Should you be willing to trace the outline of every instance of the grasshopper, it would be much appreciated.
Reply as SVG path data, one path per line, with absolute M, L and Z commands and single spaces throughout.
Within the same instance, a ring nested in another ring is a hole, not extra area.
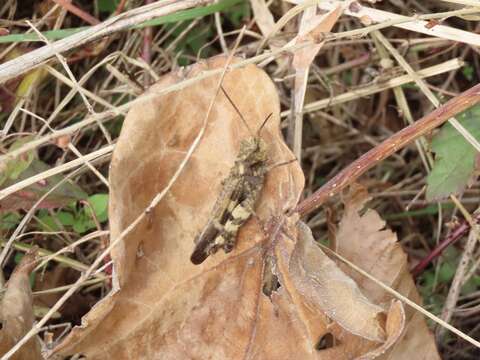
M 195 247 L 190 259 L 193 264 L 200 264 L 210 255 L 216 253 L 221 247 L 227 254 L 234 248 L 239 228 L 255 213 L 255 205 L 263 187 L 265 176 L 269 169 L 266 143 L 260 136 L 261 130 L 272 115 L 266 117 L 256 134 L 241 141 L 237 157 L 228 175 L 222 182 L 222 189 L 213 207 L 210 218 L 199 234 L 195 239 Z M 248 125 L 238 109 L 222 87 L 223 92 L 249 129 Z

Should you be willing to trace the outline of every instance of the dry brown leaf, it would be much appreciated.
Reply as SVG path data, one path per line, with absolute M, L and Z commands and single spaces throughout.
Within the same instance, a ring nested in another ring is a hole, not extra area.
M 266 37 L 273 31 L 275 27 L 275 23 L 274 18 L 267 5 L 265 0 L 250 0 L 250 1 L 254 15 L 255 21 L 260 29 L 261 33 Z
M 32 294 L 29 280 L 29 276 L 36 264 L 37 249 L 35 248 L 25 254 L 21 261 L 12 274 L 7 284 L 5 293 L 1 302 L 0 313 L 0 318 L 2 325 L 0 332 L 0 355 L 4 354 L 10 350 L 32 327 L 34 323 L 34 318 Z M 12 360 L 29 360 L 42 359 L 40 343 L 36 337 L 32 338 L 11 357 Z
M 354 185 L 345 201 L 345 209 L 336 238 L 336 251 L 341 255 L 386 285 L 396 290 L 416 303 L 420 304 L 421 300 L 408 269 L 407 257 L 397 240 L 396 235 L 390 230 L 385 228 L 385 223 L 376 211 L 369 209 L 362 213 L 369 197 L 365 189 L 358 185 Z M 407 306 L 406 313 L 406 329 L 400 341 L 396 343 L 390 353 L 381 359 L 439 359 L 435 343 L 422 315 Z M 362 289 L 371 302 L 387 306 L 392 299 L 391 295 L 374 283 L 343 264 L 339 265 Z
M 322 359 L 375 359 L 393 345 L 399 338 L 404 328 L 404 309 L 398 302 L 392 303 L 387 314 L 384 309 L 372 303 L 363 295 L 355 282 L 341 271 L 334 262 L 327 257 L 315 242 L 309 228 L 300 221 L 297 225 L 298 236 L 289 235 L 289 239 L 297 238 L 297 242 L 285 240 L 281 247 L 283 254 L 285 249 L 294 248 L 291 254 L 291 258 L 279 255 L 278 267 L 283 276 L 283 281 L 290 294 L 295 300 L 300 312 L 305 311 L 302 318 L 314 338 L 320 339 L 331 333 L 336 341 L 336 346 L 324 351 Z M 322 321 L 318 320 L 319 313 L 328 315 Z M 382 344 L 378 345 L 383 340 Z
M 355 284 L 332 269 L 341 280 L 331 281 L 332 286 L 344 290 L 338 282 L 347 281 L 351 306 L 362 307 L 361 319 L 368 319 L 368 326 L 355 324 L 344 316 L 344 308 L 336 311 L 321 306 L 321 291 L 339 291 L 327 286 L 315 286 L 321 279 L 314 263 L 320 250 L 309 239 L 297 243 L 297 217 L 284 217 L 285 211 L 297 203 L 305 180 L 297 163 L 277 167 L 269 171 L 256 213 L 240 230 L 236 248 L 229 254 L 217 253 L 197 267 L 190 262 L 195 237 L 207 220 L 224 178 L 235 160 L 241 139 L 251 136 L 222 92 L 216 99 L 205 134 L 183 172 L 166 197 L 128 237 L 112 252 L 117 290 L 95 306 L 83 319 L 83 327 L 78 327 L 57 347 L 56 353 L 64 355 L 80 352 L 92 359 L 281 359 L 351 359 L 390 346 L 396 333 L 389 324 L 401 317 L 393 306 L 385 326 L 386 314 L 355 291 Z M 183 90 L 149 100 L 131 109 L 114 152 L 110 174 L 111 190 L 110 219 L 112 239 L 116 238 L 147 206 L 155 195 L 163 189 L 182 160 L 198 132 L 218 82 L 218 77 L 205 79 Z M 269 114 L 274 113 L 261 134 L 268 144 L 271 165 L 290 160 L 293 156 L 284 143 L 279 128 L 279 100 L 273 83 L 263 71 L 252 65 L 226 73 L 223 85 L 254 131 Z M 223 66 L 225 58 L 215 58 L 203 63 L 197 64 L 184 72 L 168 75 L 147 92 L 151 94 L 186 77 L 193 77 L 206 70 Z M 333 334 L 338 342 L 332 347 L 319 351 L 315 347 L 326 334 Z M 298 288 L 300 272 L 312 281 Z M 359 335 L 351 334 L 337 322 L 347 325 Z M 277 277 L 281 287 L 273 286 Z M 328 309 L 331 320 L 324 314 Z
M 381 342 L 385 340 L 385 333 L 380 319 L 383 312 L 382 308 L 369 302 L 365 296 L 361 293 L 356 283 L 339 269 L 333 260 L 326 256 L 320 248 L 316 245 L 309 229 L 306 225 L 299 223 L 300 228 L 298 239 L 289 266 L 289 273 L 296 289 L 306 298 L 311 306 L 319 306 L 321 311 L 352 333 L 374 341 Z
M 323 34 L 330 32 L 349 3 L 351 1 L 347 1 L 342 6 L 338 6 L 324 14 L 317 15 L 317 7 L 313 6 L 306 9 L 303 14 L 298 34 L 292 41 L 293 44 L 299 44 L 306 41 L 313 41 L 318 43 L 312 46 L 295 51 L 294 59 L 292 64 L 296 71 L 304 70 L 308 69 L 318 52 L 324 44 L 323 38 Z

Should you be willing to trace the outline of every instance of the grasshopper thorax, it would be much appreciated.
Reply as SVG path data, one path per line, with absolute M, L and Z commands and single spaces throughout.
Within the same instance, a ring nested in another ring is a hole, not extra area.
M 267 160 L 267 146 L 264 140 L 259 137 L 251 137 L 241 141 L 237 161 L 242 163 L 247 166 L 251 166 L 257 164 L 265 163 Z

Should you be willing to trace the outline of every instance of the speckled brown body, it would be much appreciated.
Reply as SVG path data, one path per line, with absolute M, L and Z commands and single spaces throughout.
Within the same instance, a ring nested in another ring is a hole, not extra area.
M 242 140 L 237 158 L 227 177 L 222 182 L 222 189 L 214 205 L 210 218 L 204 228 L 195 239 L 195 247 L 191 257 L 192 264 L 200 264 L 211 254 L 215 253 L 222 247 L 226 253 L 231 251 L 235 245 L 238 230 L 250 217 L 254 212 L 255 204 L 262 189 L 267 168 L 267 145 L 259 136 Z

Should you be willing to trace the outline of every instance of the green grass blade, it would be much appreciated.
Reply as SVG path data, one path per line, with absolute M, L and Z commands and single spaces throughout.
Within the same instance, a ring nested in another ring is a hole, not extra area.
M 223 11 L 235 5 L 244 1 L 245 0 L 223 0 L 217 3 L 203 7 L 189 9 L 150 20 L 132 27 L 137 29 L 149 26 L 155 26 L 203 17 L 214 13 Z M 72 35 L 88 28 L 89 27 L 80 27 L 78 28 L 53 30 L 42 32 L 43 35 L 49 40 L 58 40 Z M 0 43 L 28 42 L 35 41 L 41 41 L 35 33 L 30 33 L 28 34 L 15 34 L 0 36 Z

